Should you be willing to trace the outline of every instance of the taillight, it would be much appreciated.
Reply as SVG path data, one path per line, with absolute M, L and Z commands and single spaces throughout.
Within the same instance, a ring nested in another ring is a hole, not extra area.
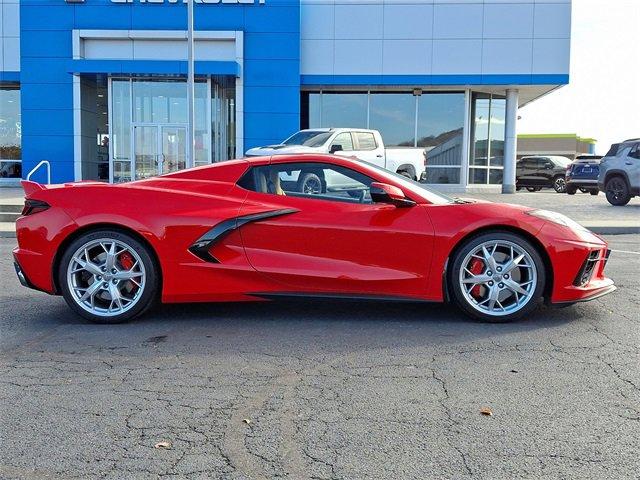
M 30 199 L 26 199 L 24 207 L 22 211 L 22 216 L 26 216 L 47 210 L 51 206 L 45 202 L 40 200 Z

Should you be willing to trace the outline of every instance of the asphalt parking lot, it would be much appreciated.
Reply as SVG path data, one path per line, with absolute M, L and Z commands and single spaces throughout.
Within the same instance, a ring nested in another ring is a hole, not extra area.
M 111 326 L 90 325 L 72 314 L 61 299 L 22 288 L 15 278 L 9 252 L 15 239 L 0 239 L 0 479 L 87 478 L 132 479 L 165 478 L 292 479 L 431 478 L 577 478 L 615 479 L 638 478 L 640 456 L 640 235 L 608 236 L 613 252 L 607 270 L 620 290 L 598 300 L 562 309 L 543 308 L 523 322 L 502 325 L 476 324 L 449 307 L 417 304 L 307 302 L 262 304 L 166 306 L 131 324 Z M 491 409 L 492 416 L 480 414 L 483 408 Z

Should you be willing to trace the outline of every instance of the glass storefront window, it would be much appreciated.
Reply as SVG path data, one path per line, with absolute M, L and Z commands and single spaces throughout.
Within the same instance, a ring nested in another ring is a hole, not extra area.
M 471 153 L 469 175 L 469 184 L 502 184 L 504 156 L 504 136 L 506 104 L 505 99 L 494 95 L 479 93 L 474 95 L 472 110 L 473 120 L 473 145 Z
M 19 86 L 15 85 L 8 86 L 0 86 L 0 179 L 18 179 L 22 177 L 21 160 L 21 117 L 20 94 Z
M 385 144 L 387 147 L 398 146 L 413 147 L 415 143 L 416 98 L 410 93 L 374 93 L 370 95 L 369 128 L 380 131 Z
M 193 162 L 187 162 L 188 150 L 188 135 L 187 82 L 182 79 L 165 80 L 128 78 L 111 80 L 111 115 L 112 169 L 114 182 L 128 181 L 134 178 L 143 178 L 194 165 L 202 165 L 235 157 L 235 86 L 222 86 L 211 80 L 195 82 L 195 145 Z
M 110 140 L 112 149 L 112 164 L 113 178 L 114 182 L 122 182 L 131 180 L 131 115 L 130 80 L 113 80 L 111 92 L 112 99 L 111 124 L 111 136 Z
M 368 95 L 364 93 L 323 93 L 321 101 L 321 114 L 319 127 L 338 127 L 361 128 L 367 128 L 367 108 Z
M 328 127 L 368 128 L 380 130 L 386 147 L 422 148 L 417 153 L 421 158 L 424 151 L 427 156 L 426 174 L 427 183 L 442 184 L 453 184 L 460 183 L 463 153 L 462 149 L 465 112 L 465 94 L 461 92 L 425 92 L 420 95 L 415 95 L 411 92 L 378 92 L 374 93 L 332 92 L 321 91 L 303 94 L 301 105 L 303 125 L 309 128 Z

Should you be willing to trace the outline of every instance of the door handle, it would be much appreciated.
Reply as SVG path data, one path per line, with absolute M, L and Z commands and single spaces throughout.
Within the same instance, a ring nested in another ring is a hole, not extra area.
M 382 158 L 383 155 L 381 154 L 377 154 L 376 157 L 378 158 Z

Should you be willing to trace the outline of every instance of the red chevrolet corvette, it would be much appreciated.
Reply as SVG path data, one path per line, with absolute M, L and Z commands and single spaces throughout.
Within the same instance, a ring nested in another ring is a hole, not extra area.
M 118 185 L 90 182 L 46 186 L 23 181 L 26 197 L 24 210 L 17 222 L 18 247 L 14 250 L 15 268 L 23 285 L 64 297 L 71 309 L 91 320 L 104 323 L 122 322 L 141 314 L 157 302 L 256 301 L 291 296 L 365 298 L 455 303 L 467 314 L 487 321 L 507 321 L 529 314 L 543 299 L 552 304 L 565 304 L 596 298 L 616 289 L 603 272 L 609 253 L 606 242 L 566 217 L 553 212 L 514 205 L 448 198 L 408 179 L 366 163 L 330 155 L 292 155 L 236 160 Z

